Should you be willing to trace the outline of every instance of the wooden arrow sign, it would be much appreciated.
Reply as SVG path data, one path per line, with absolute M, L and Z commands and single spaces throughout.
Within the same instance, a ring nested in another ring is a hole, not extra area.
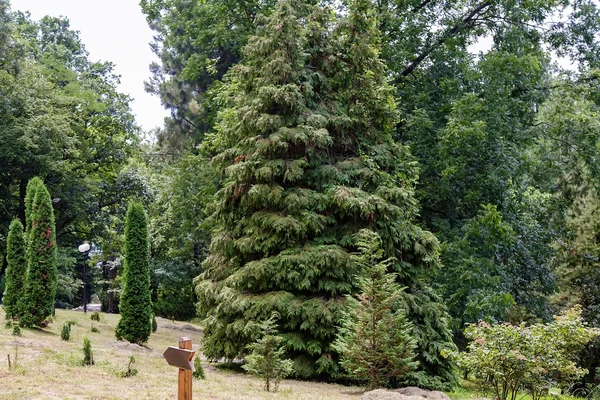
M 173 346 L 169 346 L 163 355 L 165 358 L 169 365 L 177 367 L 181 369 L 186 370 L 195 371 L 192 361 L 195 354 L 195 352 L 191 350 L 183 349 L 178 348 Z

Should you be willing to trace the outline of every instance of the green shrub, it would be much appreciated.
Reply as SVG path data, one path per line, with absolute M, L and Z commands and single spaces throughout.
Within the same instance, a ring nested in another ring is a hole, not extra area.
M 154 334 L 157 330 L 157 322 L 155 316 L 153 316 L 152 319 L 152 331 Z
M 72 320 L 66 321 L 65 325 L 66 324 L 67 324 L 70 326 L 68 327 L 75 326 L 77 325 L 75 321 Z
M 278 318 L 278 313 L 273 313 L 271 317 L 261 324 L 262 337 L 247 347 L 251 353 L 245 359 L 246 363 L 241 367 L 251 374 L 257 376 L 265 381 L 265 390 L 270 391 L 272 386 L 274 392 L 277 391 L 280 381 L 290 374 L 293 370 L 293 361 L 283 359 L 285 350 L 282 344 L 282 337 L 277 335 L 275 319 Z
M 70 340 L 71 328 L 70 324 L 69 323 L 65 323 L 63 326 L 61 333 L 61 339 L 66 341 Z
M 19 319 L 18 305 L 23 294 L 23 289 L 26 277 L 26 244 L 23 226 L 19 220 L 13 220 L 10 225 L 7 240 L 7 255 L 6 253 L 7 264 L 5 273 L 6 279 L 4 296 L 2 298 L 3 307 L 6 314 L 7 320 L 12 318 Z
M 12 328 L 13 324 L 12 320 L 7 320 L 5 323 L 5 328 L 7 329 Z
M 86 336 L 83 340 L 83 348 L 84 358 L 82 362 L 83 366 L 90 366 L 94 364 L 93 354 L 90 340 Z
M 150 286 L 149 250 L 147 216 L 142 205 L 138 203 L 131 203 L 126 216 L 125 239 L 125 256 L 123 278 L 123 288 L 119 306 L 121 317 L 115 330 L 115 336 L 120 340 L 124 339 L 130 342 L 139 344 L 147 342 L 152 330 L 151 321 L 152 305 L 151 301 Z
M 199 356 L 195 356 L 197 357 L 194 360 L 194 368 L 193 377 L 197 379 L 205 379 L 205 372 L 204 370 Z
M 21 331 L 19 326 L 15 325 L 13 328 L 12 335 L 15 336 L 21 336 Z
M 134 362 L 135 364 L 135 360 L 134 356 L 130 356 L 129 362 L 126 371 L 120 373 L 119 375 L 123 378 L 132 377 L 138 374 L 138 370 L 133 367 Z
M 98 321 L 99 323 L 100 319 L 100 314 L 96 311 L 92 313 L 90 318 L 91 318 L 92 321 Z
M 411 337 L 412 325 L 407 319 L 401 304 L 402 288 L 396 282 L 396 275 L 387 272 L 394 259 L 382 259 L 383 253 L 379 236 L 371 230 L 363 229 L 355 236 L 359 253 L 353 255 L 352 260 L 362 272 L 356 279 L 361 290 L 357 298 L 348 296 L 348 309 L 343 315 L 343 322 L 334 347 L 341 355 L 341 365 L 351 379 L 366 382 L 368 390 L 389 386 L 393 383 L 402 382 L 405 377 L 416 369 L 418 364 L 415 360 L 416 340 Z
M 497 399 L 503 400 L 510 399 L 515 400 L 519 391 L 529 392 L 533 400 L 538 400 L 544 391 L 554 386 L 571 382 L 583 376 L 587 371 L 577 366 L 574 361 L 579 350 L 600 333 L 597 329 L 586 328 L 581 315 L 581 308 L 577 306 L 554 318 L 552 323 L 527 326 L 523 324 L 515 326 L 508 323 L 493 325 L 484 322 L 470 325 L 465 331 L 465 336 L 471 341 L 468 347 L 469 352 L 456 352 L 450 353 L 460 366 L 469 372 L 484 385 L 490 385 Z
M 100 333 L 100 330 L 96 327 L 92 324 L 94 323 L 92 323 L 90 331 L 93 333 Z
M 53 208 L 49 192 L 40 180 L 34 187 L 35 193 L 30 211 L 26 211 L 27 221 L 26 237 L 27 247 L 26 255 L 27 265 L 27 274 L 22 295 L 18 305 L 19 319 L 21 326 L 28 327 L 38 326 L 43 327 L 47 325 L 50 317 L 54 312 L 55 298 L 57 287 L 57 259 L 56 228 Z

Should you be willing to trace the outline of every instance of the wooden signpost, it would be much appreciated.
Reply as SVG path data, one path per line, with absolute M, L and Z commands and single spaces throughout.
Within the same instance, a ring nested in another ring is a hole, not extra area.
M 163 354 L 168 364 L 179 368 L 178 383 L 178 400 L 192 400 L 192 373 L 194 370 L 193 362 L 192 361 L 195 353 L 192 349 L 192 339 L 185 337 L 181 337 L 179 340 L 179 347 L 170 346 Z

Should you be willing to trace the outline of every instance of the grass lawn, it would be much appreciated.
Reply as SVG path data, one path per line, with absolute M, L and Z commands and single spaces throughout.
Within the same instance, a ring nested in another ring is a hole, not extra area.
M 101 332 L 91 333 L 91 313 L 57 310 L 56 319 L 47 330 L 22 330 L 22 337 L 12 336 L 12 328 L 6 328 L 3 321 L 0 327 L 0 399 L 177 399 L 177 369 L 169 366 L 161 355 L 168 346 L 178 346 L 178 337 L 185 336 L 192 338 L 196 350 L 201 339 L 201 334 L 198 330 L 184 329 L 188 323 L 171 321 L 158 318 L 158 331 L 152 334 L 146 348 L 118 341 L 114 337 L 114 328 L 120 316 L 101 313 L 101 321 L 93 323 Z M 208 363 L 204 363 L 207 380 L 193 380 L 194 399 L 300 399 L 304 400 L 321 399 L 344 399 L 359 400 L 362 393 L 361 388 L 329 384 L 286 380 L 281 383 L 279 392 L 275 394 L 264 392 L 262 382 L 245 374 L 217 369 Z M 91 339 L 95 365 L 90 367 L 81 366 L 83 341 L 85 335 Z M 128 378 L 120 378 L 119 373 L 126 370 L 129 359 L 133 354 L 136 361 L 134 367 L 139 370 L 138 375 Z M 65 321 L 74 321 L 69 342 L 61 340 L 60 333 Z M 9 371 L 7 358 L 8 353 L 16 365 Z

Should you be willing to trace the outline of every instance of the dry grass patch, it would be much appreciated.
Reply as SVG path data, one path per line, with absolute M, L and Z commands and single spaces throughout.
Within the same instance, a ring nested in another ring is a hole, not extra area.
M 91 332 L 91 313 L 57 310 L 55 321 L 47 330 L 22 330 L 22 337 L 12 337 L 12 328 L 0 327 L 0 399 L 162 399 L 176 399 L 177 373 L 175 368 L 168 366 L 161 355 L 168 346 L 177 346 L 179 336 L 190 336 L 197 350 L 201 337 L 201 331 L 198 326 L 157 318 L 158 330 L 144 347 L 117 341 L 114 337 L 114 329 L 120 316 L 102 313 L 100 322 L 94 321 L 94 326 L 99 329 L 99 333 Z M 194 380 L 194 399 L 229 399 L 233 400 L 284 399 L 311 400 L 339 399 L 358 400 L 362 393 L 359 388 L 328 384 L 286 380 L 281 383 L 279 393 L 264 393 L 262 382 L 245 374 L 211 368 L 206 368 L 206 380 Z M 83 353 L 83 339 L 86 335 L 91 341 L 95 364 L 91 367 L 82 367 Z M 121 378 L 120 373 L 126 370 L 131 355 L 136 359 L 135 367 L 140 371 L 135 377 Z M 66 321 L 73 321 L 70 341 L 61 340 L 60 331 Z M 7 359 L 9 353 L 14 367 L 9 370 Z

